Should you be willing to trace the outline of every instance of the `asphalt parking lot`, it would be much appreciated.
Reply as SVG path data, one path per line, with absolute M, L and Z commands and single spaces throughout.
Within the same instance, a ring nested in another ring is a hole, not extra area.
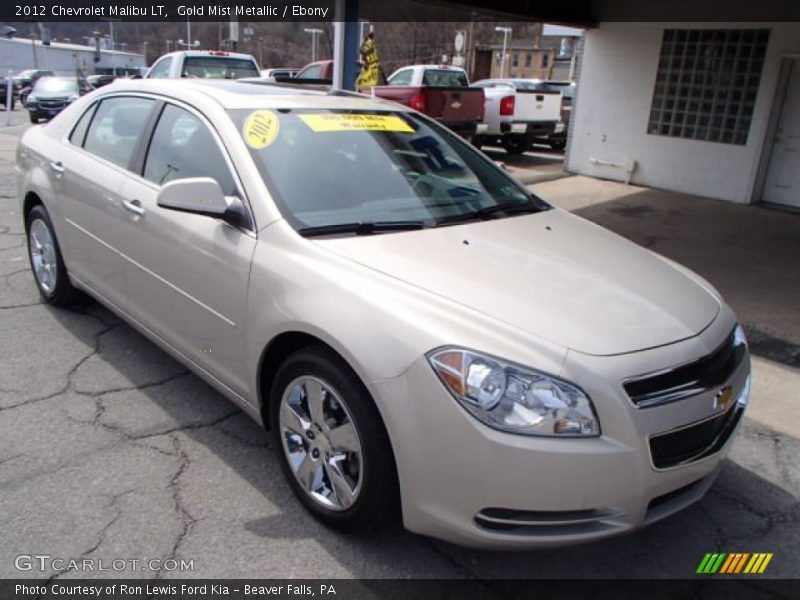
M 318 525 L 297 503 L 282 476 L 268 437 L 237 409 L 105 309 L 92 302 L 73 310 L 53 309 L 41 304 L 28 266 L 22 222 L 15 197 L 12 150 L 27 121 L 25 112 L 13 112 L 13 127 L 0 128 L 0 438 L 0 577 L 61 577 L 125 575 L 136 577 L 316 577 L 397 578 L 692 577 L 705 552 L 774 552 L 766 577 L 796 577 L 800 572 L 800 503 L 799 426 L 769 412 L 770 393 L 789 393 L 800 403 L 796 388 L 786 384 L 800 379 L 800 366 L 780 356 L 766 356 L 755 363 L 756 377 L 764 381 L 754 392 L 752 416 L 748 418 L 715 485 L 703 501 L 672 518 L 628 536 L 582 546 L 537 552 L 487 553 L 458 548 L 397 529 L 370 536 L 343 536 Z M 21 572 L 15 568 L 15 556 L 41 554 L 68 559 L 192 559 L 193 571 L 137 570 L 111 573 L 59 572 L 51 568 Z M 540 184 L 555 195 L 568 188 L 568 179 Z M 518 158 L 517 163 L 539 165 L 535 156 Z M 584 216 L 603 221 L 600 208 Z M 797 341 L 800 330 L 786 334 Z

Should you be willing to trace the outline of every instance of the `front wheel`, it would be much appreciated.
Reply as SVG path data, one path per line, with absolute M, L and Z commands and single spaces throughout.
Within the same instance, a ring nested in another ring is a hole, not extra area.
M 52 305 L 61 306 L 71 304 L 80 297 L 80 293 L 74 288 L 69 280 L 61 251 L 47 210 L 41 205 L 36 205 L 29 211 L 26 221 L 27 238 L 30 263 L 37 286 L 44 301 Z
M 563 151 L 566 146 L 566 139 L 559 139 L 557 140 L 551 140 L 548 142 L 551 149 L 558 151 Z
M 315 346 L 297 352 L 288 357 L 278 370 L 272 388 L 270 408 L 270 422 L 282 469 L 296 496 L 313 515 L 328 526 L 345 531 L 369 530 L 383 524 L 396 513 L 399 496 L 395 464 L 387 433 L 373 400 L 357 376 L 341 358 L 325 347 Z
M 29 114 L 30 122 L 36 124 L 39 122 L 39 118 L 37 113 L 30 111 L 29 110 Z

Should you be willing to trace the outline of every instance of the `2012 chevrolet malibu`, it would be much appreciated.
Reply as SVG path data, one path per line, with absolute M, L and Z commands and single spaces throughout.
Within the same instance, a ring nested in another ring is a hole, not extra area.
M 465 545 L 502 548 L 545 546 L 602 538 L 652 523 L 700 499 L 711 485 L 748 402 L 750 363 L 746 339 L 731 309 L 706 281 L 684 268 L 541 200 L 475 149 L 425 116 L 397 105 L 352 94 L 257 83 L 152 80 L 117 82 L 78 100 L 48 125 L 28 129 L 18 147 L 19 190 L 33 273 L 44 301 L 63 306 L 84 292 L 104 303 L 270 430 L 287 481 L 305 507 L 325 524 L 348 531 L 372 527 L 399 513 L 407 529 Z

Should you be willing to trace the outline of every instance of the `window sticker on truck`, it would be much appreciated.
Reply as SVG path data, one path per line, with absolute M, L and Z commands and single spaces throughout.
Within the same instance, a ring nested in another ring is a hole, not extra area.
M 327 114 L 303 114 L 298 116 L 315 132 L 358 131 L 386 131 L 410 133 L 414 133 L 414 129 L 400 117 L 393 115 L 365 114 Z
M 258 110 L 250 114 L 246 120 L 243 127 L 243 137 L 248 146 L 257 150 L 263 149 L 273 143 L 277 136 L 279 131 L 279 123 L 277 115 L 273 112 L 268 110 Z

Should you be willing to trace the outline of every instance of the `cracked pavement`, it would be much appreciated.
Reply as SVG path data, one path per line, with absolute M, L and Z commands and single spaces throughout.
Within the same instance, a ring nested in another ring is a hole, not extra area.
M 0 130 L 0 439 L 0 577 L 74 578 L 83 576 L 178 577 L 351 577 L 366 578 L 419 577 L 489 579 L 499 577 L 691 577 L 704 553 L 714 551 L 775 552 L 767 576 L 797 577 L 800 504 L 799 423 L 782 421 L 767 409 L 771 395 L 790 393 L 796 403 L 800 371 L 792 362 L 756 358 L 753 405 L 727 463 L 709 494 L 698 504 L 673 517 L 631 535 L 588 545 L 536 552 L 488 553 L 454 547 L 394 528 L 371 536 L 340 535 L 318 524 L 300 506 L 285 483 L 267 435 L 244 414 L 100 305 L 91 302 L 70 311 L 41 305 L 28 265 L 22 226 L 13 188 L 13 151 L 25 113 L 15 111 L 17 125 Z M 13 558 L 19 554 L 46 554 L 67 559 L 181 559 L 194 561 L 192 572 L 133 570 L 114 573 L 16 571 Z

